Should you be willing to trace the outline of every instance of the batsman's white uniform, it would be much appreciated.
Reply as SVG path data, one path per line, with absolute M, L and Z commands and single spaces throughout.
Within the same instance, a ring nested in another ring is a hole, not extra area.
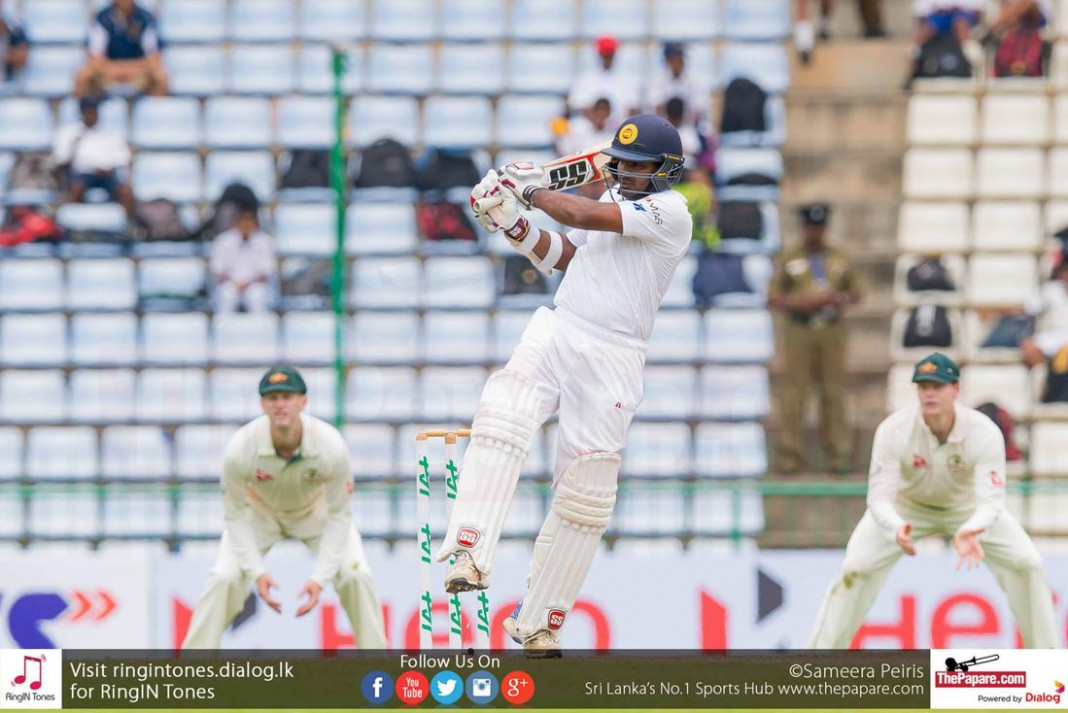
M 919 406 L 899 410 L 883 421 L 875 435 L 869 475 L 868 508 L 848 542 L 842 570 L 829 586 L 809 642 L 808 648 L 848 648 L 891 568 L 904 553 L 896 542 L 896 533 L 907 521 L 913 525 L 913 542 L 932 534 L 952 535 L 958 532 L 985 528 L 978 538 L 984 550 L 985 561 L 1008 598 L 1027 648 L 1057 647 L 1051 594 L 1038 550 L 1015 518 L 1005 508 L 1005 443 L 999 427 L 978 411 L 956 404 L 954 425 L 945 443 L 940 443 L 924 421 Z
M 537 538 L 528 593 L 516 629 L 526 636 L 542 629 L 558 630 L 576 598 L 613 510 L 621 452 L 626 443 L 626 432 L 642 396 L 646 345 L 659 305 L 691 240 L 692 222 L 684 196 L 669 190 L 628 202 L 614 191 L 605 193 L 600 200 L 620 203 L 623 233 L 575 230 L 566 236 L 577 248 L 555 297 L 555 311 L 543 307 L 534 314 L 508 364 L 489 378 L 473 422 L 471 440 L 465 454 L 457 501 L 438 559 L 444 561 L 452 552 L 467 548 L 479 569 L 488 574 L 525 456 L 536 431 L 558 408 L 560 413 L 551 510 Z
M 224 525 L 219 557 L 196 605 L 183 648 L 218 648 L 223 632 L 240 610 L 255 579 L 266 572 L 261 557 L 282 538 L 297 538 L 317 554 L 311 578 L 321 586 L 332 581 L 352 626 L 358 648 L 386 648 L 381 607 L 358 532 L 351 520 L 351 474 L 347 447 L 340 433 L 328 423 L 301 413 L 303 432 L 299 452 L 288 462 L 277 454 L 270 433 L 270 421 L 265 414 L 238 430 L 227 445 L 223 469 Z

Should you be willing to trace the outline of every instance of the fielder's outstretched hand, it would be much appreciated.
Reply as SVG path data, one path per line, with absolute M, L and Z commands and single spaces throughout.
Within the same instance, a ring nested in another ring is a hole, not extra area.
M 907 522 L 900 527 L 896 534 L 896 541 L 898 545 L 906 555 L 912 556 L 916 555 L 916 550 L 911 538 L 912 524 Z
M 271 596 L 271 589 L 279 587 L 273 578 L 267 572 L 259 576 L 256 580 L 256 585 L 257 591 L 261 599 L 272 609 L 277 613 L 281 613 L 281 604 Z
M 959 557 L 956 567 L 958 571 L 962 568 L 970 570 L 978 566 L 984 558 L 984 551 L 978 540 L 978 535 L 984 531 L 980 529 L 962 531 L 953 536 L 953 545 Z
M 308 599 L 296 612 L 296 616 L 300 617 L 308 613 L 317 605 L 322 587 L 316 582 L 312 580 L 308 580 L 298 595 L 298 599 L 307 595 Z

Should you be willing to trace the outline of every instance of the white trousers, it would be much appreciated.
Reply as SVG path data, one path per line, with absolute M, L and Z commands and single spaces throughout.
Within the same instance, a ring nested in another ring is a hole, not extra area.
M 258 313 L 267 311 L 270 303 L 270 290 L 267 284 L 262 282 L 253 283 L 242 292 L 233 282 L 223 282 L 216 285 L 215 302 L 215 310 L 219 313 L 229 313 L 236 312 L 242 304 L 249 313 Z
M 889 535 L 877 525 L 870 511 L 866 511 L 850 538 L 841 571 L 831 583 L 825 596 L 807 648 L 847 649 L 877 596 L 887 575 L 903 554 L 893 535 Z M 1058 647 L 1052 599 L 1041 558 L 1031 539 L 1011 514 L 1003 511 L 991 526 L 978 536 L 985 555 L 985 562 L 1006 594 L 1026 648 L 1053 648 Z M 913 525 L 913 541 L 934 534 L 952 535 L 971 513 L 938 511 L 917 505 L 911 507 L 898 504 L 898 512 Z
M 252 579 L 241 571 L 236 551 L 228 534 L 224 531 L 221 541 L 219 556 L 196 605 L 182 649 L 218 649 L 224 631 L 241 610 L 253 584 Z M 386 649 L 385 630 L 381 604 L 375 589 L 373 576 L 365 556 L 360 535 L 353 526 L 350 531 L 338 572 L 333 581 L 340 602 L 350 621 L 357 647 L 361 649 Z M 306 518 L 283 527 L 278 521 L 253 509 L 254 531 L 261 554 L 265 553 L 276 543 L 287 537 L 301 540 L 312 552 L 317 553 L 323 522 L 321 517 Z

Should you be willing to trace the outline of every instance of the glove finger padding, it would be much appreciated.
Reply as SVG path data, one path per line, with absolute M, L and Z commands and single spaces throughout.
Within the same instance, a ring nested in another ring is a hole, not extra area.
M 505 166 L 502 170 L 503 175 L 499 176 L 499 185 L 506 188 L 514 194 L 522 206 L 527 209 L 531 209 L 531 189 L 545 188 L 548 182 L 542 167 L 530 162 L 514 162 Z

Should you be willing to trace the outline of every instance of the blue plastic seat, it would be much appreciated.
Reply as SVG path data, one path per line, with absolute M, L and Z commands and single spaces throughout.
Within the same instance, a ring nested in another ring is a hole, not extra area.
M 102 473 L 105 478 L 128 479 L 164 479 L 170 475 L 171 450 L 168 438 L 160 428 L 153 426 L 111 426 L 104 430 L 101 440 L 101 451 Z
M 20 260 L 12 259 L 0 260 L 0 310 L 52 310 L 61 309 L 63 302 L 64 280 L 63 264 L 58 260 L 49 258 Z
M 564 101 L 558 96 L 509 96 L 501 97 L 498 103 L 496 119 L 497 140 L 501 145 L 509 147 L 538 148 L 550 147 L 553 143 L 552 121 L 564 115 Z
M 286 97 L 279 102 L 278 111 L 279 143 L 286 148 L 329 148 L 333 143 L 335 134 L 334 127 L 334 100 L 326 98 Z
M 70 415 L 73 420 L 94 423 L 121 421 L 127 421 L 133 419 L 136 401 L 135 392 L 136 379 L 134 371 L 130 369 L 79 369 L 71 373 L 69 386 L 70 404 Z
M 272 312 L 265 313 L 250 313 L 216 314 L 212 321 L 212 360 L 217 363 L 263 364 L 265 366 L 278 361 L 279 353 L 278 316 Z
M 690 418 L 696 411 L 696 393 L 697 381 L 694 368 L 687 366 L 653 366 L 646 367 L 644 374 L 645 392 L 637 414 L 643 416 L 661 418 L 675 418 L 681 420 Z
M 76 427 L 38 427 L 30 430 L 27 437 L 26 452 L 26 470 L 29 477 L 36 479 L 79 478 L 88 480 L 96 477 L 98 470 L 98 454 L 97 433 L 90 427 L 84 426 Z
M 624 536 L 674 535 L 685 520 L 686 500 L 682 492 L 676 489 L 655 488 L 644 483 L 625 491 L 618 500 L 614 513 L 610 532 Z
M 276 188 L 276 179 L 274 159 L 268 151 L 234 152 L 215 151 L 208 155 L 205 171 L 206 194 L 207 200 L 215 200 L 221 195 L 226 186 L 236 181 L 244 183 L 250 187 L 262 202 L 269 202 L 274 195 Z
M 466 422 L 477 409 L 481 392 L 488 375 L 484 369 L 476 367 L 427 367 L 422 372 L 421 399 L 422 400 L 420 415 L 423 419 Z
M 303 0 L 299 35 L 302 39 L 314 41 L 341 41 L 354 42 L 364 39 L 366 31 L 365 6 L 364 0 Z
M 133 313 L 115 313 L 113 314 L 74 314 L 71 319 L 71 360 L 76 364 L 133 365 L 138 359 L 137 319 Z
M 435 30 L 435 9 L 433 0 L 371 0 L 370 15 L 370 38 L 380 41 L 428 42 L 433 39 Z
M 307 94 L 332 94 L 334 86 L 334 80 L 332 64 L 332 53 L 328 45 L 310 45 L 306 44 L 301 48 L 298 58 L 298 76 L 299 92 Z M 364 53 L 362 48 L 353 48 L 346 52 L 346 70 L 342 78 L 342 91 L 347 95 L 355 94 L 363 90 L 363 75 Z
M 725 490 L 714 490 L 710 491 L 698 491 L 693 497 L 694 529 L 697 534 L 706 537 L 740 536 L 752 537 L 761 533 L 765 528 L 764 507 L 762 497 L 759 492 L 744 491 L 738 495 Z M 699 542 L 712 540 L 697 540 Z
M 181 313 L 179 314 L 146 314 L 142 320 L 142 354 L 145 363 L 153 363 L 183 365 L 197 365 L 206 363 L 208 359 L 208 326 L 207 317 L 202 313 Z
M 785 92 L 789 85 L 789 63 L 785 47 L 775 43 L 731 43 L 722 50 L 721 58 L 723 82 L 724 86 L 736 77 L 747 77 L 756 83 L 769 94 L 780 94 Z
M 566 94 L 573 81 L 576 63 L 574 50 L 570 43 L 515 43 L 510 47 L 505 84 L 507 91 L 514 93 L 533 93 Z
M 178 478 L 198 478 L 215 477 L 224 454 L 227 443 L 236 430 L 236 426 L 214 424 L 208 425 L 186 424 L 178 427 L 175 431 L 175 452 L 176 458 L 175 473 Z M 213 500 L 219 501 L 221 518 L 221 499 L 217 494 L 213 494 Z M 185 493 L 180 500 L 184 502 L 190 493 Z M 215 527 L 221 527 L 221 522 Z
M 325 256 L 333 254 L 336 244 L 336 218 L 333 206 L 316 204 L 280 204 L 276 207 L 274 216 L 276 247 L 279 255 L 310 255 Z
M 627 445 L 622 457 L 624 474 L 631 475 L 670 477 L 679 477 L 687 475 L 691 470 L 691 436 L 689 427 L 684 423 L 633 423 L 627 433 Z
M 158 198 L 166 198 L 177 203 L 197 202 L 204 198 L 200 161 L 195 153 L 153 153 L 143 152 L 134 157 L 132 168 L 132 185 L 135 196 L 142 202 Z
M 64 372 L 59 369 L 35 370 L 5 369 L 0 376 L 0 419 L 21 424 L 60 423 L 68 419 L 66 386 Z
M 705 328 L 705 342 L 704 355 L 710 362 L 766 363 L 772 358 L 774 351 L 774 343 L 771 316 L 766 310 L 746 310 L 713 309 L 706 312 L 704 320 Z
M 33 151 L 51 150 L 52 143 L 53 121 L 52 113 L 47 103 L 41 99 L 25 98 L 1 98 L 0 103 L 0 150 Z
M 359 362 L 390 362 L 405 363 L 414 362 L 419 356 L 420 322 L 416 312 L 382 312 L 360 311 L 353 318 L 346 355 L 349 359 Z
M 650 362 L 681 361 L 691 361 L 699 357 L 701 344 L 701 324 L 700 315 L 693 311 L 662 311 L 657 315 L 652 332 L 649 338 L 647 357 Z
M 21 19 L 28 36 L 35 46 L 30 55 L 31 57 L 43 48 L 37 47 L 38 44 L 76 44 L 84 41 L 86 29 L 89 21 L 85 0 L 27 0 L 21 3 Z
M 133 309 L 137 302 L 137 292 L 135 282 L 135 271 L 133 261 L 124 258 L 112 259 L 80 259 L 72 260 L 67 264 L 66 306 L 72 310 L 91 309 Z
M 415 415 L 419 388 L 415 370 L 407 367 L 363 367 L 350 373 L 346 389 L 347 413 L 360 420 L 390 419 L 410 419 Z
M 653 15 L 653 36 L 669 40 L 691 42 L 712 40 L 721 36 L 723 29 L 722 0 L 654 0 Z
M 169 43 L 199 43 L 218 44 L 224 39 L 226 25 L 225 0 L 181 0 L 177 2 L 170 1 L 162 3 L 162 7 L 159 15 L 161 32 Z M 167 53 L 172 50 L 168 46 Z
M 313 416 L 329 422 L 334 422 L 337 410 L 336 398 L 337 374 L 335 367 L 307 367 L 301 370 L 308 388 L 308 401 L 307 412 Z
M 529 311 L 498 311 L 494 317 L 493 326 L 493 337 L 494 343 L 492 357 L 499 363 L 507 361 L 518 344 L 523 333 L 529 323 L 533 313 Z
M 726 0 L 726 10 L 724 28 L 725 37 L 735 40 L 780 42 L 789 35 L 792 15 L 788 0 Z
M 505 22 L 505 3 L 487 3 L 482 0 L 443 0 L 440 7 L 441 17 L 441 26 L 438 34 L 442 39 L 449 40 L 484 41 L 495 41 L 504 38 Z
M 493 304 L 496 293 L 496 282 L 492 263 L 487 257 L 436 257 L 426 262 L 423 286 L 424 302 L 427 307 L 453 307 L 488 308 Z
M 116 235 L 125 234 L 128 225 L 125 211 L 119 203 L 68 203 L 61 206 L 56 213 L 56 220 L 65 229 L 69 231 L 95 234 Z
M 434 96 L 427 99 L 424 105 L 425 116 L 434 118 L 430 121 L 424 123 L 423 143 L 433 146 L 460 147 L 474 147 L 488 145 L 491 140 L 491 130 L 492 108 L 488 99 L 477 97 L 450 97 Z
M 419 304 L 419 296 L 423 285 L 422 272 L 418 259 L 411 257 L 394 257 L 392 258 L 361 258 L 353 264 L 350 286 L 350 305 L 358 309 L 366 307 L 399 307 L 416 308 Z
M 411 147 L 418 141 L 419 119 L 419 107 L 414 97 L 402 96 L 362 96 L 353 101 L 349 115 L 348 127 L 351 140 L 356 146 L 366 146 L 381 138 L 391 138 Z
M 169 537 L 172 533 L 172 513 L 173 503 L 172 496 L 164 489 L 156 489 L 144 493 L 138 492 L 112 495 L 104 500 L 101 518 L 104 537 L 121 538 L 160 538 Z
M 0 321 L 0 362 L 7 365 L 25 366 L 34 365 L 48 365 L 61 366 L 66 362 L 68 353 L 67 338 L 67 321 L 62 313 L 28 314 L 7 313 Z
M 421 356 L 424 361 L 431 363 L 454 364 L 479 363 L 487 361 L 490 357 L 490 348 L 489 337 L 490 321 L 486 312 L 438 312 L 430 311 L 424 314 L 421 347 Z
M 565 42 L 575 39 L 577 35 L 577 4 L 569 0 L 515 0 L 512 4 L 512 18 L 509 27 L 509 36 L 517 40 L 528 41 L 556 41 Z
M 150 97 L 142 97 L 134 106 L 132 140 L 135 146 L 142 149 L 194 149 L 199 145 L 201 128 L 199 103 L 196 99 L 176 97 Z
M 721 478 L 750 477 L 761 477 L 767 472 L 767 461 L 765 433 L 761 424 L 753 422 L 737 423 L 704 423 L 699 425 L 695 433 L 694 454 L 695 470 L 699 476 Z
M 502 45 L 495 43 L 476 44 L 445 44 L 440 47 L 435 68 L 436 74 L 435 87 L 437 91 L 445 93 L 480 94 L 492 95 L 499 94 L 504 86 L 504 53 Z
M 4 459 L 0 459 L 0 480 L 12 480 L 22 477 L 24 473 L 23 462 L 23 437 L 21 431 L 15 427 L 0 427 L 0 447 L 6 455 Z M 14 500 L 12 497 L 7 499 Z
M 209 377 L 209 394 L 211 419 L 244 422 L 263 414 L 256 386 L 263 373 L 263 369 L 259 367 L 251 368 L 217 368 L 212 370 Z
M 162 54 L 164 63 L 169 75 L 171 92 L 175 95 L 212 96 L 224 93 L 224 86 L 227 75 L 225 70 L 226 64 L 223 50 L 217 46 L 170 46 Z
M 642 40 L 647 39 L 651 25 L 647 0 L 586 0 L 583 27 L 583 36 L 590 39 L 604 35 L 611 35 L 620 40 Z
M 230 50 L 227 87 L 230 92 L 238 94 L 280 95 L 292 92 L 295 87 L 296 64 L 292 48 L 288 45 L 236 45 Z
M 158 369 L 142 370 L 138 375 L 136 415 L 139 420 L 149 422 L 183 423 L 202 419 L 207 416 L 207 379 L 204 371 L 196 368 Z
M 729 420 L 765 418 L 770 410 L 770 390 L 767 369 L 763 366 L 720 366 L 707 367 L 701 371 L 699 393 L 700 413 L 703 418 Z
M 391 426 L 379 424 L 349 424 L 344 427 L 343 435 L 351 453 L 360 453 L 360 458 L 352 460 L 353 475 L 364 478 L 385 478 L 395 475 L 394 435 Z
M 351 204 L 347 210 L 345 247 L 347 255 L 369 255 L 385 253 L 411 253 L 417 249 L 419 239 L 413 206 L 409 203 L 379 202 L 367 202 Z
M 205 103 L 205 144 L 211 148 L 268 148 L 273 138 L 270 106 L 266 99 L 246 97 L 212 97 Z
M 293 0 L 231 0 L 230 13 L 230 35 L 233 40 L 241 42 L 283 42 L 293 39 L 296 16 Z
M 425 44 L 415 45 L 399 45 L 375 44 L 370 47 L 367 57 L 367 88 L 370 92 L 409 94 L 426 94 L 431 90 L 433 77 L 433 61 L 431 47 Z
M 85 61 L 85 51 L 75 46 L 59 46 L 57 47 L 34 47 L 29 54 L 26 67 L 21 77 L 23 92 L 29 96 L 50 97 L 67 96 L 72 91 L 74 74 Z

